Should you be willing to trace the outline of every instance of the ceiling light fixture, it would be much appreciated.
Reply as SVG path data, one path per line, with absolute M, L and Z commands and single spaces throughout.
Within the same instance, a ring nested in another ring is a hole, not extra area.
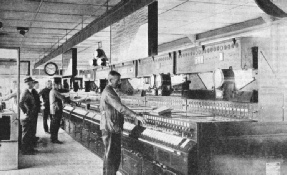
M 94 58 L 90 60 L 89 59 L 89 64 L 90 66 L 94 66 L 94 59 L 96 61 Z
M 20 32 L 19 33 L 24 36 L 26 32 L 24 30 L 20 30 Z
M 201 46 L 203 51 L 205 51 L 205 45 L 203 45 Z
M 107 66 L 108 59 L 103 49 L 101 49 L 102 45 L 102 43 L 100 42 L 98 42 L 98 49 L 96 49 L 96 51 L 94 53 L 94 58 L 89 62 L 91 66 Z
M 232 39 L 233 44 L 236 44 L 236 40 L 237 39 L 233 38 Z
M 24 36 L 29 30 L 29 28 L 27 27 L 17 27 L 17 30 L 20 32 L 18 33 Z
M 178 56 L 181 57 L 182 55 L 181 50 L 178 50 Z

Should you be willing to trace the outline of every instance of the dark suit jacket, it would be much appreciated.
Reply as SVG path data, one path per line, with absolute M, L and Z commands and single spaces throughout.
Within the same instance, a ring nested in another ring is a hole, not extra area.
M 123 115 L 135 116 L 135 113 L 122 104 L 120 99 L 119 97 L 112 87 L 113 86 L 107 85 L 103 91 L 101 96 L 100 105 L 101 115 L 102 113 L 101 119 L 100 130 L 105 130 L 109 132 L 118 133 L 122 131 L 123 127 L 124 119 Z
M 34 97 L 32 93 L 27 89 L 25 89 L 23 93 L 21 95 L 20 99 L 19 106 L 23 112 L 25 115 L 26 113 L 26 119 L 28 119 L 32 120 L 39 111 L 39 104 L 36 104 L 37 102 Z
M 50 106 L 49 99 L 49 94 L 51 90 L 52 89 L 46 88 L 42 89 L 39 93 L 40 97 L 41 95 L 42 97 L 44 105 L 43 103 L 43 105 L 45 108 L 45 110 L 51 112 L 49 110 Z
M 41 104 L 40 97 L 38 93 L 35 89 L 32 89 L 32 93 L 35 101 L 36 107 L 36 111 L 37 109 L 36 113 L 39 113 L 41 108 Z

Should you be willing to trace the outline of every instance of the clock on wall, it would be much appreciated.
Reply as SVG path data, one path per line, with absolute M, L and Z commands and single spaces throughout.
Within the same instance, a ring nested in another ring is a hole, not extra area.
M 44 68 L 45 73 L 50 76 L 52 76 L 56 74 L 58 69 L 58 68 L 57 64 L 53 63 L 54 62 L 50 62 L 46 64 Z

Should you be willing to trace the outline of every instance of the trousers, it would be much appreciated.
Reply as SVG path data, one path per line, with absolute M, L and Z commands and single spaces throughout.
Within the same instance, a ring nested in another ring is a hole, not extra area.
M 36 138 L 37 125 L 38 113 L 36 115 L 35 113 L 32 121 L 33 129 L 33 137 Z
M 102 135 L 103 143 L 105 148 L 105 152 L 103 162 L 103 175 L 116 175 L 117 170 L 118 171 L 121 159 L 121 134 L 119 133 L 112 133 L 105 130 L 102 130 Z
M 33 136 L 34 129 L 33 124 L 33 120 L 29 119 L 25 118 L 27 119 L 22 120 L 22 147 L 21 149 L 24 153 L 25 151 L 29 151 L 33 150 L 34 140 L 34 134 Z
M 51 116 L 51 123 L 50 128 L 51 140 L 54 141 L 58 140 L 58 132 L 59 130 L 62 117 L 62 110 L 56 110 L 54 115 L 53 113 Z
M 43 109 L 43 127 L 45 132 L 48 132 L 49 130 L 48 126 L 47 121 L 50 115 L 49 107 L 48 109 L 47 107 L 48 110 L 46 110 L 46 107 L 44 111 Z

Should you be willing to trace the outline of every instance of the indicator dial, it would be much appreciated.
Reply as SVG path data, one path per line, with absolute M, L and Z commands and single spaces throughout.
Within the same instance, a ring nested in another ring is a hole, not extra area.
M 54 62 L 50 62 L 46 64 L 44 68 L 45 73 L 50 76 L 52 76 L 56 74 L 58 70 L 58 68 L 57 64 L 53 63 Z

